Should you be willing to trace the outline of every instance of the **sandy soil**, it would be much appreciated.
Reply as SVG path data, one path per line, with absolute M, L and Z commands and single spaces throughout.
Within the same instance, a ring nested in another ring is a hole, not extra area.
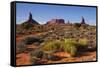
M 85 53 L 85 54 L 78 57 L 74 57 L 66 58 L 62 58 L 61 60 L 57 61 L 53 61 L 49 60 L 46 64 L 55 63 L 59 63 L 72 62 L 76 62 L 89 61 L 96 61 L 96 52 L 89 52 Z M 30 60 L 30 56 L 29 53 L 20 53 L 22 54 L 17 54 L 17 58 L 16 61 L 17 65 L 30 65 L 31 64 Z
M 62 59 L 58 61 L 53 61 L 49 60 L 45 63 L 47 64 L 54 63 L 59 63 L 72 62 L 76 62 L 89 61 L 96 61 L 96 51 L 93 52 L 87 52 L 77 57 L 76 57 L 62 58 Z M 25 53 L 16 54 L 16 64 L 19 65 L 31 65 L 32 63 L 30 61 L 30 57 L 29 52 L 23 52 Z M 25 37 L 27 36 L 17 36 L 16 41 L 18 42 L 24 38 Z M 31 45 L 26 48 L 30 48 L 35 49 L 36 47 L 32 45 Z M 64 54 L 66 53 L 57 53 L 60 54 L 62 56 L 66 55 Z M 30 36 L 31 36 L 31 35 L 30 34 Z M 70 56 L 70 55 L 69 54 L 69 56 Z

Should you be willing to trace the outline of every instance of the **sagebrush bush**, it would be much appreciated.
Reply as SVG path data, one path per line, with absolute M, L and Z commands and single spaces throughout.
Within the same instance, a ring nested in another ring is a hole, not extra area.
M 24 23 L 20 25 L 22 25 L 22 28 L 27 29 L 32 29 L 33 27 L 33 25 L 28 23 Z
M 76 23 L 75 22 L 74 27 L 78 29 L 81 25 L 80 23 Z
M 53 52 L 62 51 L 67 52 L 71 54 L 73 56 L 75 56 L 77 52 L 76 42 L 68 39 L 65 39 L 65 41 L 56 40 L 54 41 L 50 41 L 45 44 L 42 48 L 42 50 L 47 51 L 55 51 Z
M 71 54 L 71 56 L 76 56 L 77 52 L 77 49 L 76 42 L 70 39 L 65 39 L 64 43 L 63 41 L 64 45 L 63 48 L 65 52 L 67 52 Z
M 17 53 L 21 53 L 25 51 L 26 49 L 26 45 L 22 42 L 18 43 L 17 43 L 16 47 L 17 51 Z
M 79 45 L 82 46 L 87 46 L 88 44 L 88 40 L 85 38 L 81 39 L 79 39 Z
M 86 50 L 88 47 L 88 40 L 84 38 L 85 39 L 79 39 L 79 43 L 78 41 L 77 46 L 78 51 L 86 51 Z
M 68 39 L 63 39 L 65 40 L 60 41 L 62 40 L 55 40 L 46 42 L 42 48 L 40 48 L 44 51 L 52 51 L 52 53 L 59 51 L 62 51 L 70 53 L 71 56 L 76 56 L 79 51 L 78 50 L 82 51 L 80 50 L 85 48 L 84 47 L 88 46 L 87 45 L 87 40 L 83 39 L 78 42 L 74 41 L 76 40 Z
M 47 61 L 42 61 L 43 58 L 47 59 L 48 56 L 44 51 L 40 50 L 34 50 L 36 51 L 31 51 L 30 54 L 30 61 L 34 64 L 41 64 L 45 62 Z
M 67 43 L 76 45 L 78 43 L 74 40 L 72 39 L 64 39 L 64 43 L 66 44 Z
M 50 41 L 46 42 L 44 46 L 43 45 L 42 50 L 47 51 L 59 51 L 62 47 L 62 42 L 58 40 L 54 40 L 56 41 Z
M 16 30 L 16 34 L 22 34 L 22 30 L 17 28 Z
M 40 38 L 32 37 L 27 37 L 22 41 L 26 44 L 31 44 L 35 42 L 36 42 L 40 43 L 44 41 L 39 39 Z
M 41 50 L 38 50 L 30 52 L 30 56 L 32 57 L 43 58 L 44 52 Z

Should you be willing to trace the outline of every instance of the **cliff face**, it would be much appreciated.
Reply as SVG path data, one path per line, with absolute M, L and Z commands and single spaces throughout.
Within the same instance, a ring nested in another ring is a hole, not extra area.
M 49 21 L 45 24 L 53 25 L 51 24 L 56 24 L 54 25 L 59 24 L 65 24 L 65 23 L 64 19 L 53 19 Z

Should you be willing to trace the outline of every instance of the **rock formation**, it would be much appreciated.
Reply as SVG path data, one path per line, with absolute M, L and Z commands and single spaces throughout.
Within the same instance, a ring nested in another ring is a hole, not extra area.
M 34 25 L 35 24 L 36 25 L 40 24 L 32 18 L 32 14 L 30 13 L 29 12 L 29 17 L 27 21 L 23 23 L 31 24 Z
M 81 25 L 82 24 L 86 24 L 85 21 L 84 17 L 82 17 Z
M 65 24 L 65 23 L 64 19 L 53 19 L 49 21 L 45 24 L 53 25 L 51 24 L 56 24 L 54 25 L 59 24 Z

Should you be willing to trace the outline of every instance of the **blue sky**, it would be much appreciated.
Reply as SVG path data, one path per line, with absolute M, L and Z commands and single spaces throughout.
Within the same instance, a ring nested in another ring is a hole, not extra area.
M 96 23 L 96 8 L 94 7 L 85 7 L 73 6 L 69 6 L 65 5 L 67 6 L 52 5 L 35 4 L 23 3 L 17 3 L 16 6 L 16 20 L 17 24 L 18 24 L 22 23 L 28 19 L 30 11 L 31 12 L 33 16 L 33 20 L 34 19 L 40 23 L 40 24 L 44 24 L 48 21 L 52 19 L 56 19 L 55 18 L 59 19 L 59 18 L 63 19 L 67 22 L 68 20 L 72 23 L 80 22 L 82 17 L 82 15 L 85 19 L 85 21 L 89 24 L 95 25 Z

